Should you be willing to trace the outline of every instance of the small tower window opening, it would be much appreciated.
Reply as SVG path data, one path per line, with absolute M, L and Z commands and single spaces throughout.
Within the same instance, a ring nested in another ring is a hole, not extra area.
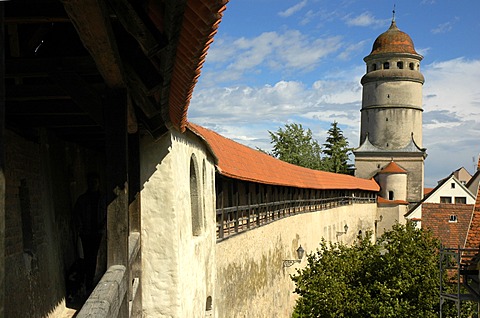
M 409 63 L 409 68 L 410 70 L 414 70 L 414 63 Z
M 398 61 L 397 64 L 397 68 L 399 69 L 403 69 L 404 67 L 404 65 L 402 61 Z
M 421 65 L 417 64 L 417 70 L 420 70 L 420 66 Z
M 384 62 L 383 65 L 384 70 L 385 69 L 389 69 L 390 67 L 390 66 L 389 62 Z
M 372 71 L 373 71 L 377 70 L 377 66 L 375 62 L 374 65 L 373 63 L 371 67 Z
M 394 200 L 394 191 L 389 191 L 388 194 L 388 199 L 390 200 Z
M 458 220 L 456 215 L 450 215 L 449 220 L 450 223 L 456 223 Z
M 212 297 L 210 296 L 208 296 L 206 300 L 206 306 L 205 308 L 207 312 L 211 311 L 212 309 Z

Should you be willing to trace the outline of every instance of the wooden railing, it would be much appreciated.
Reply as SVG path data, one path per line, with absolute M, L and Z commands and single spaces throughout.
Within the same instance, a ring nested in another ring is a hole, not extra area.
M 94 290 L 85 303 L 76 317 L 81 318 L 93 317 L 97 318 L 126 317 L 132 317 L 136 315 L 134 311 L 139 283 L 139 277 L 134 276 L 136 266 L 138 266 L 140 251 L 140 235 L 137 231 L 129 234 L 129 256 L 128 269 L 123 265 L 116 265 L 110 266 L 97 285 Z M 122 308 L 127 300 L 128 302 L 128 307 Z M 128 315 L 123 311 L 128 311 Z
M 376 197 L 364 197 L 345 196 L 341 197 L 325 198 L 317 199 L 291 200 L 245 205 L 216 209 L 217 231 L 217 241 L 221 240 L 249 229 L 255 228 L 292 215 L 329 209 L 341 206 L 357 203 L 376 203 Z

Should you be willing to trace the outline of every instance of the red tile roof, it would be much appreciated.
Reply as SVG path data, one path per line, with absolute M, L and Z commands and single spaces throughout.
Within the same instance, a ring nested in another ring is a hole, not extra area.
M 352 176 L 308 169 L 287 163 L 274 158 L 260 151 L 255 150 L 224 137 L 217 133 L 192 123 L 188 123 L 187 127 L 194 133 L 204 140 L 217 159 L 217 168 L 220 174 L 224 176 L 236 179 L 266 184 L 314 189 L 348 189 L 352 190 L 357 189 L 369 191 L 379 191 L 379 185 L 372 179 L 370 180 L 358 178 Z
M 434 190 L 434 188 L 424 188 L 424 197 L 426 196 Z
M 402 200 L 389 200 L 379 196 L 377 198 L 377 202 L 378 204 L 391 205 L 408 205 L 409 203 L 409 202 Z
M 391 161 L 388 165 L 378 172 L 379 174 L 386 173 L 396 173 L 405 174 L 408 172 L 402 168 L 397 164 L 393 161 Z
M 216 33 L 228 0 L 188 0 L 183 19 L 171 81 L 169 97 L 169 117 L 171 122 L 175 128 L 183 132 L 185 130 L 187 122 L 186 117 L 193 91 L 198 79 L 209 48 L 213 41 L 213 37 Z
M 465 244 L 465 248 L 479 248 L 480 246 L 480 187 L 478 187 L 476 201 L 475 206 L 471 220 L 469 226 L 467 238 Z
M 474 207 L 472 204 L 456 204 L 434 203 L 422 203 L 422 228 L 426 228 L 430 229 L 435 237 L 439 238 L 443 245 L 447 247 L 455 248 L 459 246 L 463 249 Z M 450 222 L 450 216 L 456 215 L 457 221 L 455 222 Z

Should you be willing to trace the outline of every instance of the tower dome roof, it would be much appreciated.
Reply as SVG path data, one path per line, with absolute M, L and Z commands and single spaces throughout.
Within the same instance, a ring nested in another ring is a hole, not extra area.
M 397 26 L 395 20 L 393 20 L 388 30 L 378 36 L 373 45 L 370 55 L 380 54 L 385 53 L 406 53 L 418 55 L 419 54 L 415 51 L 413 42 L 409 35 L 404 32 L 400 31 Z

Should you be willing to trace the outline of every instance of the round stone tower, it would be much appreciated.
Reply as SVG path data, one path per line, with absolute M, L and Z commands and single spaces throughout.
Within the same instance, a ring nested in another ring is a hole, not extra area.
M 362 79 L 363 91 L 361 117 L 361 132 L 360 143 L 364 143 L 367 134 L 370 142 L 377 147 L 388 149 L 399 149 L 404 147 L 412 140 L 412 134 L 417 146 L 422 147 L 422 86 L 424 82 L 424 78 L 420 71 L 420 62 L 423 57 L 416 52 L 412 40 L 408 35 L 397 28 L 395 21 L 392 21 L 390 28 L 375 40 L 371 53 L 363 59 L 367 65 L 367 72 Z
M 366 73 L 361 80 L 363 87 L 360 136 L 360 147 L 355 150 L 356 176 L 364 178 L 371 178 L 390 162 L 394 160 L 407 170 L 407 200 L 411 202 L 418 202 L 423 197 L 424 161 L 426 154 L 426 149 L 422 148 L 422 87 L 425 79 L 420 71 L 420 62 L 423 57 L 415 51 L 413 42 L 409 35 L 399 30 L 393 18 L 389 29 L 376 38 L 370 54 L 364 58 L 366 65 Z

